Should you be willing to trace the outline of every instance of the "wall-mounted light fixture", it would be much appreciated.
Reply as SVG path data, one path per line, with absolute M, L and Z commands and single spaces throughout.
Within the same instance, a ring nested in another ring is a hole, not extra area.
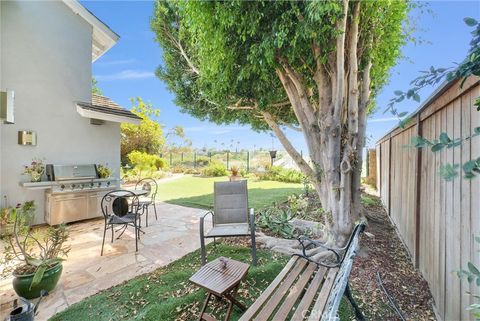
M 29 145 L 33 146 L 37 145 L 37 137 L 36 132 L 32 131 L 18 131 L 18 144 L 21 145 Z
M 8 90 L 8 89 L 4 92 L 0 92 L 0 117 L 2 120 L 3 118 L 5 123 L 9 124 L 13 124 L 14 122 L 14 91 L 12 90 Z

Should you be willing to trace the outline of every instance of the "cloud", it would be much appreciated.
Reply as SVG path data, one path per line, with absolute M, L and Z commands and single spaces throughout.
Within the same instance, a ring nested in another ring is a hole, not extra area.
M 154 73 L 150 71 L 128 70 L 124 70 L 119 72 L 111 74 L 101 75 L 95 75 L 95 78 L 99 81 L 124 80 L 137 79 L 142 79 L 151 78 L 155 77 Z
M 133 59 L 123 59 L 113 60 L 101 61 L 97 62 L 97 65 L 108 66 L 120 65 L 131 64 L 137 62 L 137 60 L 132 58 Z
M 370 119 L 366 121 L 372 123 L 381 122 L 387 122 L 394 121 L 398 121 L 400 120 L 396 117 L 391 117 L 387 118 L 384 118 Z

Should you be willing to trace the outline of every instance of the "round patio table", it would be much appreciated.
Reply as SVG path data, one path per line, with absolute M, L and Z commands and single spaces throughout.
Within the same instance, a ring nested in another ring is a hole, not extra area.
M 139 189 L 136 189 L 132 190 L 120 191 L 109 193 L 112 195 L 116 197 L 132 196 L 131 195 L 129 192 L 133 193 L 136 196 L 143 196 L 148 194 L 150 192 L 147 190 Z

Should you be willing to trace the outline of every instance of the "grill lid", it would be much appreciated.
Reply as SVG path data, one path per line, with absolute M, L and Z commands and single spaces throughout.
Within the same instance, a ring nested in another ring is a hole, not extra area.
M 49 181 L 77 180 L 86 179 L 94 179 L 98 178 L 97 169 L 95 164 L 77 165 L 64 165 L 46 164 L 46 174 Z

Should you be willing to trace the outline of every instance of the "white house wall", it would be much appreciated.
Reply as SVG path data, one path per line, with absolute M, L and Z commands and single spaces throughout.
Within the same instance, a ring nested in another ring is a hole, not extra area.
M 107 163 L 114 171 L 114 176 L 119 177 L 120 155 L 120 124 L 107 122 L 103 125 L 91 125 L 89 119 L 83 118 L 76 112 L 75 101 L 91 101 L 92 27 L 61 2 L 40 1 L 36 2 L 1 2 L 1 68 L 0 83 L 2 91 L 6 88 L 15 90 L 15 124 L 1 124 L 0 145 L 1 150 L 0 165 L 1 196 L 6 196 L 10 205 L 30 200 L 35 200 L 37 207 L 35 223 L 44 223 L 44 190 L 28 190 L 19 186 L 19 182 L 29 180 L 21 174 L 23 165 L 29 164 L 33 158 L 43 158 L 46 163 L 68 164 L 77 163 Z M 37 132 L 37 146 L 22 146 L 17 144 L 17 134 L 18 130 L 31 130 Z

